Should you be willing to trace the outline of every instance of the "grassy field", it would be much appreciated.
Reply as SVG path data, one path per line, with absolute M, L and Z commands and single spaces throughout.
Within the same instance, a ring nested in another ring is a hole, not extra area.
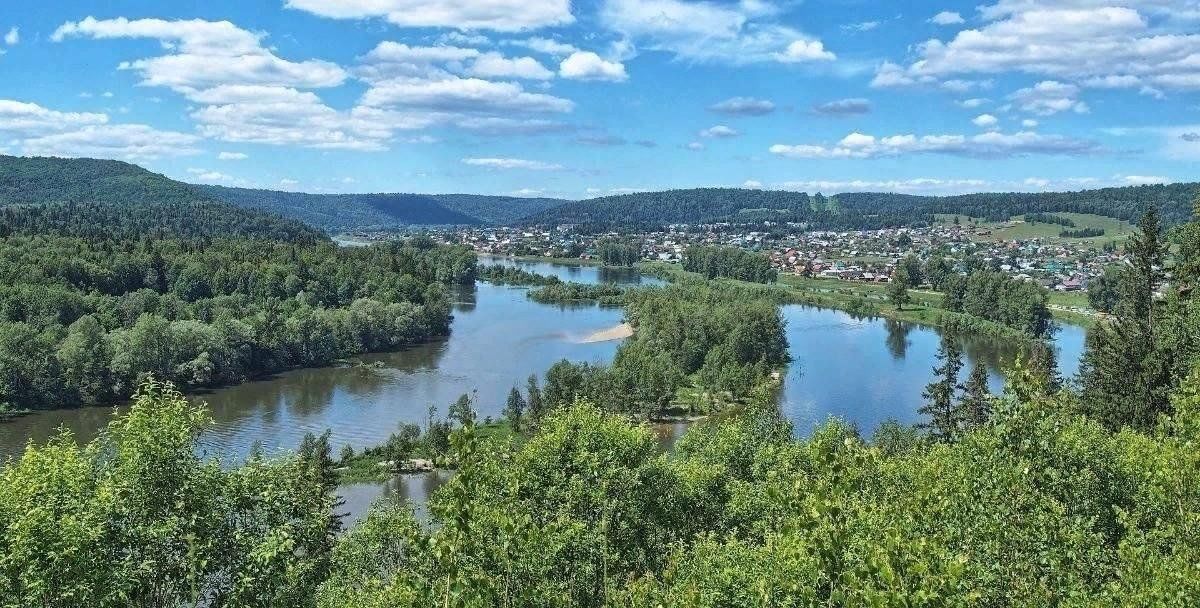
M 1059 233 L 1067 227 L 1056 224 L 1023 222 L 1022 216 L 1015 216 L 1008 222 L 988 222 L 965 216 L 957 216 L 964 225 L 974 222 L 980 230 L 984 229 L 992 231 L 990 235 L 972 237 L 976 240 L 988 242 L 1007 240 L 1021 240 L 1040 238 L 1053 241 L 1082 242 L 1092 242 L 1098 246 L 1110 241 L 1123 242 L 1132 234 L 1134 228 L 1130 223 L 1113 218 L 1088 214 L 1066 213 L 1051 214 L 1072 220 L 1077 225 L 1070 230 L 1089 228 L 1098 228 L 1106 230 L 1102 237 L 1083 239 L 1065 238 L 1059 237 Z M 953 223 L 954 215 L 936 215 L 939 224 L 946 225 Z

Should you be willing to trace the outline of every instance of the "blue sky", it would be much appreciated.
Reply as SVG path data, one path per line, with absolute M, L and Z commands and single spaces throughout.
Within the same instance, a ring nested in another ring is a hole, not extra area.
M 317 192 L 458 192 L 579 197 L 675 187 L 740 186 L 817 191 L 879 190 L 939 194 L 975 191 L 1064 189 L 1200 179 L 1200 0 L 1017 0 L 909 2 L 854 0 L 256 0 L 55 2 L 5 2 L 0 12 L 0 151 L 8 154 L 107 157 L 135 162 L 185 181 Z

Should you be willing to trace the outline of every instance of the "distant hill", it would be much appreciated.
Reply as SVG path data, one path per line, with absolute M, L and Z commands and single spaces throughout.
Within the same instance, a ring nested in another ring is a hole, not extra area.
M 478 219 L 484 223 L 492 225 L 513 225 L 530 216 L 569 202 L 562 199 L 456 194 L 430 195 L 448 208 Z
M 296 241 L 313 241 L 327 238 L 320 232 L 299 222 L 268 214 L 238 208 L 209 198 L 190 185 L 175 181 L 132 164 L 108 160 L 0 156 L 0 233 L 51 233 L 81 236 L 138 238 L 143 235 L 190 237 L 236 236 Z
M 331 232 L 358 230 L 384 230 L 416 225 L 450 225 L 509 224 L 563 202 L 555 199 L 529 199 L 513 197 L 477 195 L 367 194 L 317 194 L 209 186 L 195 186 L 202 192 L 213 198 L 244 208 L 265 211 L 296 219 Z
M 934 214 L 958 214 L 991 219 L 1004 219 L 1025 213 L 1052 212 L 1089 213 L 1135 222 L 1152 204 L 1158 207 L 1166 225 L 1184 223 L 1191 217 L 1193 201 L 1200 191 L 1200 183 L 1179 183 L 1065 192 L 1029 193 L 986 193 L 943 197 L 917 196 L 889 193 L 849 193 L 827 196 L 794 192 L 735 189 L 697 189 L 639 193 L 568 202 L 530 216 L 526 224 L 574 224 L 597 230 L 722 222 L 757 223 L 767 220 L 782 222 L 806 222 L 818 229 L 866 229 L 890 226 L 924 225 L 933 221 Z

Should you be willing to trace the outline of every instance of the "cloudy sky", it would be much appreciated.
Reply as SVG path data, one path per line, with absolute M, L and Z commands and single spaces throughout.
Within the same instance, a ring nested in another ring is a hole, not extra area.
M 186 181 L 319 192 L 459 192 L 582 197 L 635 190 L 701 186 L 745 186 L 813 191 L 882 190 L 935 194 L 991 190 L 1077 189 L 1102 185 L 1200 180 L 1200 0 L 1026 0 L 887 2 L 864 0 L 211 0 L 198 2 L 52 0 L 48 2 L 2 2 L 0 14 L 0 153 L 127 159 Z

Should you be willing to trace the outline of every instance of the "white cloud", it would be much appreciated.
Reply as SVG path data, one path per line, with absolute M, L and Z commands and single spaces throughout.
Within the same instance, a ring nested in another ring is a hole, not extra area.
M 201 182 L 208 182 L 212 183 L 223 182 L 230 182 L 235 181 L 233 177 L 220 172 L 206 169 L 194 168 L 188 168 L 187 172 L 193 175 L 195 180 Z
M 999 121 L 996 117 L 990 114 L 981 114 L 972 120 L 973 124 L 981 128 L 989 129 L 995 127 Z
M 1024 119 L 1021 123 L 1023 127 L 1027 129 L 1031 129 L 1035 128 L 1039 126 L 1039 122 L 1034 119 Z
M 972 98 L 960 101 L 957 104 L 964 108 L 971 109 L 979 108 L 988 103 L 989 100 L 984 98 Z
M 547 80 L 553 78 L 554 73 L 532 57 L 507 58 L 497 52 L 489 52 L 481 55 L 475 59 L 468 71 L 470 75 L 486 78 L 515 78 L 535 80 Z
M 708 107 L 710 111 L 724 114 L 746 116 L 759 116 L 772 113 L 776 107 L 774 103 L 768 100 L 759 99 L 747 97 L 734 97 L 720 102 Z
M 819 114 L 835 116 L 844 116 L 865 114 L 871 112 L 871 104 L 869 100 L 862 98 L 848 98 L 819 104 L 813 107 L 813 111 Z
M 740 132 L 725 125 L 715 125 L 715 126 L 705 129 L 699 132 L 699 136 L 706 138 L 730 138 L 739 136 Z
M 595 53 L 587 51 L 576 51 L 561 62 L 559 72 L 561 76 L 568 79 L 598 81 L 619 82 L 625 81 L 628 77 L 624 65 L 619 62 L 605 60 Z
M 218 160 L 229 161 L 233 161 L 244 160 L 249 158 L 247 154 L 238 152 L 227 152 L 223 151 L 218 154 Z
M 704 149 L 704 145 L 699 142 L 691 142 L 686 145 L 686 149 L 693 151 L 699 151 Z
M 778 189 L 795 191 L 818 192 L 829 194 L 848 192 L 894 192 L 911 194 L 942 195 L 988 191 L 992 183 L 986 180 L 970 179 L 915 178 L 887 180 L 869 179 L 845 180 L 804 180 L 786 181 L 775 185 Z
M 468 165 L 495 169 L 510 170 L 514 169 L 523 170 L 548 171 L 557 171 L 565 169 L 562 165 L 533 160 L 514 158 L 463 158 L 461 162 Z
M 1099 146 L 1095 142 L 1063 136 L 1044 135 L 1023 131 L 1011 134 L 991 132 L 971 136 L 947 134 L 917 136 L 910 133 L 879 138 L 855 132 L 848 135 L 835 145 L 800 144 L 796 145 L 776 144 L 769 148 L 770 153 L 789 158 L 818 159 L 864 159 L 930 153 L 978 157 L 1003 157 L 1036 154 L 1065 155 L 1078 155 L 1099 152 Z
M 871 31 L 879 27 L 880 23 L 879 21 L 864 21 L 866 22 L 861 22 L 843 25 L 841 29 L 851 32 L 864 32 Z
M 306 11 L 320 16 L 338 19 L 356 19 L 382 17 L 392 24 L 407 27 L 445 27 L 466 30 L 486 29 L 509 32 L 564 25 L 574 22 L 569 0 L 301 0 L 287 0 L 286 7 Z
M 71 37 L 88 37 L 98 39 L 149 38 L 158 40 L 167 51 L 166 55 L 121 63 L 119 69 L 138 71 L 146 86 L 166 86 L 186 95 L 208 88 L 228 84 L 249 84 L 314 88 L 338 86 L 346 79 L 346 72 L 334 63 L 317 60 L 294 62 L 282 59 L 261 45 L 263 35 L 244 30 L 227 21 L 141 19 L 133 20 L 122 18 L 103 20 L 87 17 L 81 21 L 64 23 L 52 34 L 52 40 L 59 42 Z
M 876 86 L 892 86 L 930 79 L 935 80 L 958 74 L 1019 72 L 1100 87 L 1150 86 L 1159 89 L 1200 89 L 1200 35 L 1174 24 L 1185 13 L 1200 16 L 1195 0 L 1002 0 L 980 12 L 990 22 L 979 28 L 960 31 L 951 41 L 930 40 L 918 46 L 919 59 L 906 68 L 887 63 L 876 75 Z
M 526 47 L 536 52 L 557 57 L 564 57 L 572 54 L 580 50 L 574 45 L 547 38 L 537 37 L 527 38 L 529 39 L 509 41 L 508 44 Z
M 1087 104 L 1075 98 L 1079 93 L 1079 87 L 1056 81 L 1042 81 L 1032 87 L 1020 89 L 1010 96 L 1019 108 L 1026 112 L 1042 116 L 1047 116 L 1066 111 L 1072 111 L 1076 113 L 1085 113 L 1089 111 Z
M 600 9 L 600 20 L 604 26 L 626 37 L 640 48 L 671 53 L 677 57 L 693 61 L 739 64 L 762 62 L 786 62 L 827 61 L 835 58 L 820 41 L 814 40 L 791 27 L 778 23 L 776 19 L 781 11 L 772 3 L 762 0 L 744 0 L 737 4 L 701 1 L 687 2 L 680 0 L 603 0 Z
M 3 39 L 6 45 L 11 46 L 17 45 L 20 41 L 20 37 L 19 28 L 14 26 L 6 33 Z
M 831 61 L 837 58 L 832 52 L 827 51 L 821 41 L 815 41 L 797 40 L 790 43 L 784 51 L 776 56 L 778 61 L 788 63 L 794 63 L 818 61 Z
M 397 79 L 376 83 L 363 96 L 363 104 L 375 107 L 397 106 L 425 110 L 449 112 L 484 113 L 488 112 L 502 114 L 514 112 L 527 113 L 565 113 L 573 110 L 574 102 L 546 94 L 526 92 L 518 83 L 498 82 L 474 78 L 447 77 L 439 80 Z
M 930 19 L 929 22 L 938 25 L 946 26 L 962 24 L 966 22 L 958 12 L 948 11 L 941 11 Z
M 0 99 L 0 133 L 13 137 L 32 137 L 73 130 L 88 126 L 105 125 L 109 119 L 106 114 L 93 113 L 62 112 L 49 109 L 34 103 Z
M 748 189 L 763 189 L 764 185 L 762 182 L 755 180 L 747 180 L 743 182 L 742 187 Z
M 112 125 L 87 126 L 77 130 L 55 133 L 21 140 L 21 148 L 24 154 L 38 156 L 83 157 L 107 158 L 134 161 L 154 160 L 161 157 L 190 155 L 200 153 L 196 146 L 199 140 L 195 135 L 159 130 L 141 124 L 118 124 Z

